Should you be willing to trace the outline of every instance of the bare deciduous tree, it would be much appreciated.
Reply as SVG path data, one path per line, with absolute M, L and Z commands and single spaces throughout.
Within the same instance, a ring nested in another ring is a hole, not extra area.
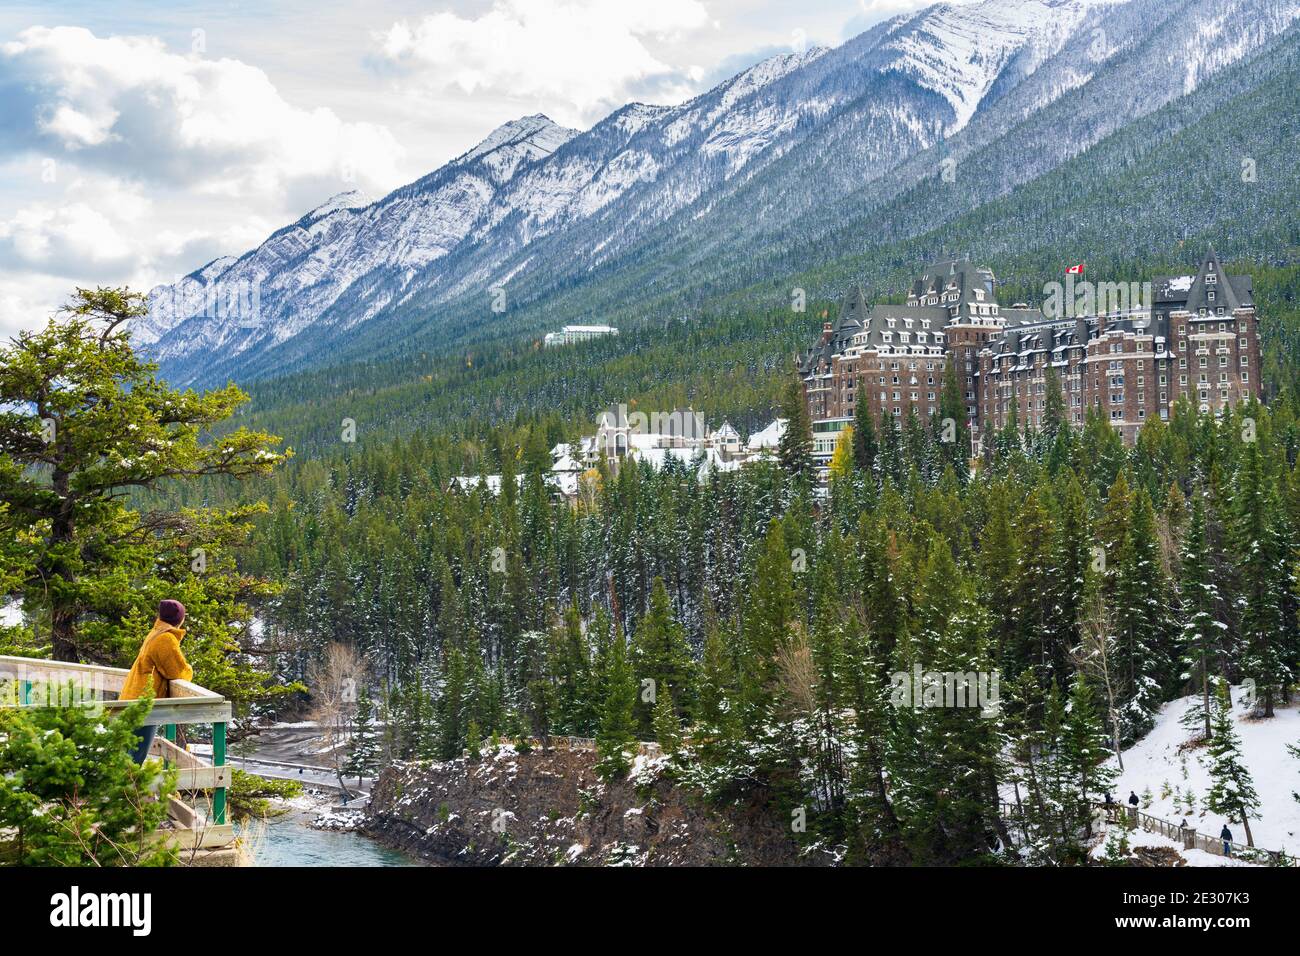
M 1116 700 L 1115 677 L 1109 655 L 1112 632 L 1112 616 L 1100 588 L 1096 588 L 1085 602 L 1079 624 L 1082 642 L 1072 655 L 1074 666 L 1102 687 L 1106 696 L 1107 716 L 1111 727 L 1112 747 L 1117 759 L 1119 770 L 1123 771 L 1120 715 Z
M 327 645 L 321 658 L 308 668 L 308 681 L 313 700 L 312 719 L 320 725 L 325 745 L 325 751 L 345 796 L 350 798 L 351 794 L 344 781 L 344 765 L 355 719 L 357 694 L 365 675 L 360 657 L 351 645 L 334 642 Z

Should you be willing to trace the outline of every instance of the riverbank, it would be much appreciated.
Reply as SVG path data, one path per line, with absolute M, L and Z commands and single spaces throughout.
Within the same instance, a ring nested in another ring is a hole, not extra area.
M 335 794 L 313 791 L 291 800 L 274 802 L 280 813 L 267 819 L 239 826 L 240 834 L 246 841 L 248 865 L 260 867 L 289 867 L 312 866 L 339 867 L 414 867 L 422 865 L 420 861 L 396 849 L 384 845 L 359 831 L 347 822 L 347 814 L 338 814 Z

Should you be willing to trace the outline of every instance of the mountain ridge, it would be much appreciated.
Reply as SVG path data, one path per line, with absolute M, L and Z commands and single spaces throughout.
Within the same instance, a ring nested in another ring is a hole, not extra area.
M 1180 56 L 1174 45 L 1190 23 L 1204 46 L 1226 49 L 1225 63 L 1252 55 L 1297 16 L 1296 4 L 1282 0 L 1186 0 L 1174 6 L 1147 0 L 1023 0 L 1013 5 L 938 6 L 887 21 L 833 49 L 817 48 L 770 58 L 677 107 L 628 103 L 583 133 L 544 128 L 550 152 L 501 156 L 499 179 L 486 163 L 512 124 L 551 122 L 540 114 L 507 123 L 462 156 L 360 211 L 333 211 L 315 230 L 298 230 L 292 250 L 251 250 L 223 271 L 216 282 L 262 283 L 262 321 L 271 331 L 181 314 L 187 305 L 157 320 L 162 333 L 148 340 L 168 373 L 182 383 L 261 378 L 377 348 L 390 350 L 412 335 L 453 348 L 457 337 L 521 331 L 524 321 L 503 322 L 489 308 L 489 290 L 504 290 L 512 315 L 529 316 L 528 324 L 599 317 L 606 278 L 622 274 L 621 289 L 650 262 L 655 272 L 634 294 L 650 299 L 662 289 L 753 282 L 758 269 L 780 272 L 793 216 L 805 250 L 862 241 L 856 222 L 871 223 L 871 209 L 935 176 L 936 164 L 951 158 L 971 198 L 939 212 L 941 217 L 1001 195 L 1162 105 L 1199 77 L 1207 58 L 1193 42 Z M 1027 122 L 1087 87 L 1117 100 L 1120 109 L 1084 103 L 1075 116 L 1057 107 L 1052 121 L 1070 132 L 1054 139 L 1051 127 L 1037 131 L 1037 152 L 978 181 L 960 165 L 1000 142 L 1016 121 Z M 917 37 L 965 50 L 968 90 L 941 92 L 942 78 L 909 79 L 904 68 L 922 44 Z M 382 211 L 401 201 L 417 207 L 437 189 L 448 221 L 399 223 Z M 996 14 L 1004 24 L 985 50 L 957 32 L 944 42 L 937 28 L 956 15 L 976 29 Z M 590 288 L 590 312 L 550 304 Z M 1227 8 L 1258 23 L 1254 33 L 1230 28 L 1222 13 Z M 976 89 L 980 104 L 966 116 L 962 110 Z M 1058 17 L 1030 31 L 1025 20 Z M 154 291 L 154 301 L 168 302 L 166 287 Z M 1143 75 L 1140 89 L 1124 73 Z

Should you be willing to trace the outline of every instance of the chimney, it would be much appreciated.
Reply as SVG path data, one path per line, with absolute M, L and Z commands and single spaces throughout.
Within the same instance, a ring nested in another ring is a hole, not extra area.
M 832 336 L 832 323 L 828 321 L 823 325 L 822 343 L 825 344 L 829 342 Z

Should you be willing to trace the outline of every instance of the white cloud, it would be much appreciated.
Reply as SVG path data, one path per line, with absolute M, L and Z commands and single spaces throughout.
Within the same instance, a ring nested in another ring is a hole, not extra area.
M 265 72 L 235 59 L 169 53 L 160 39 L 142 36 L 102 37 L 78 27 L 30 27 L 0 46 L 0 334 L 37 325 L 78 285 L 128 284 L 139 290 L 180 277 L 220 254 L 240 253 L 334 193 L 355 187 L 382 194 L 406 179 L 399 170 L 401 149 L 383 124 L 343 122 L 330 108 L 300 109 L 281 96 Z
M 299 109 L 283 99 L 264 71 L 237 60 L 170 53 L 156 37 L 98 36 L 80 27 L 31 27 L 0 47 L 0 89 L 6 97 L 6 124 L 12 134 L 0 142 L 0 150 L 53 154 L 116 175 L 240 198 L 296 194 L 307 204 L 352 185 L 380 191 L 397 185 L 400 148 L 385 126 L 344 122 L 331 109 Z
M 495 0 L 489 10 L 473 20 L 446 11 L 430 15 L 413 24 L 398 21 L 379 37 L 384 62 L 402 71 L 418 85 L 435 90 L 455 89 L 464 94 L 495 93 L 540 103 L 557 121 L 576 124 L 589 122 L 643 90 L 654 89 L 659 99 L 681 99 L 693 93 L 701 72 L 696 68 L 679 69 L 660 61 L 646 45 L 646 40 L 668 40 L 710 24 L 708 12 L 698 0 L 657 0 L 647 3 L 618 0 Z

